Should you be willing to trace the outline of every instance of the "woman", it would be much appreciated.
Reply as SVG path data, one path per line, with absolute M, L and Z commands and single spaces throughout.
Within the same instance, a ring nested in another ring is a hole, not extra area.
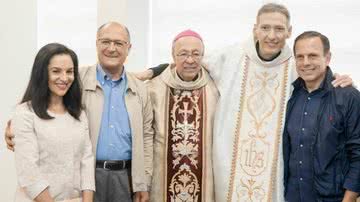
M 89 138 L 87 118 L 81 108 L 81 92 L 78 73 L 78 60 L 76 55 L 73 51 L 61 44 L 53 43 L 43 46 L 35 58 L 29 83 L 20 105 L 17 106 L 12 123 L 13 130 L 16 137 L 15 160 L 19 187 L 17 191 L 15 201 L 23 202 L 28 201 L 44 202 L 63 201 L 77 201 L 92 202 L 95 188 L 94 177 L 94 159 L 91 148 L 91 143 Z

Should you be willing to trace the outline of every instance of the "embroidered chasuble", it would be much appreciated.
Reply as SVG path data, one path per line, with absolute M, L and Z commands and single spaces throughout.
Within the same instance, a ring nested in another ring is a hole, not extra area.
M 215 193 L 217 202 L 270 202 L 275 201 L 280 202 L 284 201 L 283 194 L 283 171 L 282 144 L 282 135 L 286 105 L 290 92 L 295 70 L 291 52 L 287 46 L 281 50 L 281 54 L 271 62 L 262 61 L 257 55 L 254 41 L 250 40 L 244 44 L 232 47 L 219 54 L 218 57 L 209 59 L 208 63 L 211 73 L 215 73 L 214 78 L 221 95 L 217 108 L 214 132 L 214 159 Z
M 218 96 L 218 93 L 213 82 L 206 71 L 201 70 L 199 77 L 194 82 L 185 82 L 180 79 L 176 73 L 174 67 L 168 67 L 162 74 L 148 83 L 150 95 L 154 108 L 154 127 L 155 131 L 154 150 L 154 169 L 151 194 L 151 201 L 158 202 L 164 201 L 169 202 L 212 202 L 214 198 L 212 163 L 212 130 L 215 108 Z

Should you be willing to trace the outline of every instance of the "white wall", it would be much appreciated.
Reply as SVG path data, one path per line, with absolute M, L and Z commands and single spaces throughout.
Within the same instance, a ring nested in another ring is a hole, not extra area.
M 139 0 L 129 0 L 126 7 L 127 13 L 127 18 L 125 23 L 130 31 L 132 47 L 127 60 L 125 67 L 128 71 L 140 71 L 144 69 L 147 65 L 149 60 L 148 56 L 149 48 L 148 50 L 149 32 L 149 22 L 148 24 L 149 18 L 149 1 Z
M 6 123 L 10 116 L 12 111 L 22 95 L 27 82 L 29 78 L 30 72 L 37 47 L 37 4 L 36 0 L 16 0 L 8 1 L 2 0 L 0 8 L 0 45 L 1 43 L 0 56 L 1 77 L 0 82 L 1 99 L 0 112 L 1 112 L 0 121 L 0 201 L 8 202 L 13 200 L 14 193 L 16 185 L 15 169 L 14 162 L 13 153 L 7 150 L 5 145 L 3 136 Z
M 289 0 L 286 1 L 293 18 L 292 22 L 293 26 L 293 36 L 290 40 L 291 47 L 296 36 L 306 30 L 316 30 L 326 35 L 330 41 L 332 55 L 332 59 L 330 66 L 336 72 L 344 74 L 350 74 L 351 76 L 358 86 L 360 85 L 360 71 L 358 70 L 360 66 L 360 60 L 358 60 L 360 53 L 360 37 L 360 1 L 354 0 L 348 0 L 344 1 L 340 0 L 316 0 L 318 1 L 309 0 L 293 1 Z
M 79 60 L 79 64 L 96 64 L 96 51 L 95 47 L 96 43 L 95 36 L 96 38 L 97 22 L 97 0 L 75 0 L 77 1 L 69 0 L 38 0 L 37 14 L 38 30 L 37 38 L 38 38 L 37 48 L 39 49 L 43 46 L 49 43 L 54 42 L 62 43 L 72 49 L 77 53 Z

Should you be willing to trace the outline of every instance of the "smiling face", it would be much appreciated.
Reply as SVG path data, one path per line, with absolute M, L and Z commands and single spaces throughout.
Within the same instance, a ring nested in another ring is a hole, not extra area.
M 295 45 L 295 50 L 296 68 L 299 76 L 304 80 L 308 90 L 314 90 L 318 88 L 325 77 L 326 71 L 330 61 L 331 57 L 330 52 L 324 53 L 324 48 L 321 39 L 318 37 L 307 38 L 298 40 Z
M 63 97 L 67 92 L 71 86 L 74 80 L 74 65 L 72 59 L 69 55 L 65 54 L 61 54 L 59 55 L 54 55 L 50 60 L 48 67 L 48 85 L 50 92 L 50 97 L 52 98 L 59 97 Z M 49 99 L 52 100 L 54 99 Z
M 104 69 L 110 72 L 117 72 L 118 70 L 122 70 L 123 65 L 128 55 L 129 51 L 131 47 L 128 34 L 125 27 L 119 24 L 115 23 L 110 23 L 102 27 L 98 32 L 96 45 L 97 49 L 98 58 L 99 62 Z
M 287 18 L 284 14 L 277 12 L 270 12 L 268 13 L 263 13 L 257 17 L 257 22 L 254 26 L 253 32 L 256 39 L 259 43 L 259 53 L 262 58 L 266 59 L 270 59 L 277 55 L 285 45 L 286 41 L 291 35 L 291 26 L 290 26 Z
M 176 67 L 176 71 L 182 80 L 187 81 L 191 81 L 195 79 L 199 72 L 201 68 L 201 63 L 203 56 L 204 51 L 204 47 L 202 41 L 198 38 L 191 36 L 187 36 L 178 39 L 174 44 L 173 51 L 173 57 Z

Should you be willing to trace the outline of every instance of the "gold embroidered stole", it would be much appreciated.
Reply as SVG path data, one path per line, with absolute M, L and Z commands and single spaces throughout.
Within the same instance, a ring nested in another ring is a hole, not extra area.
M 281 147 L 280 142 L 282 128 L 283 114 L 286 100 L 286 96 L 288 72 L 288 62 L 276 67 L 266 69 L 257 67 L 255 63 L 250 63 L 250 58 L 246 56 L 242 65 L 244 71 L 241 89 L 240 104 L 238 112 L 232 156 L 232 160 L 229 187 L 227 197 L 227 201 L 240 202 L 250 201 L 255 202 L 272 201 L 272 194 L 275 185 L 278 159 L 278 152 Z
M 205 180 L 203 175 L 205 167 L 205 156 L 206 134 L 205 128 L 206 124 L 206 98 L 205 87 L 193 90 L 182 90 L 171 88 L 168 89 L 168 110 L 165 111 L 167 119 L 168 129 L 168 133 L 165 150 L 166 154 L 165 181 L 165 188 L 167 189 L 165 193 L 165 201 L 178 202 L 176 201 L 187 202 L 199 202 L 203 200 L 205 192 L 204 183 Z

